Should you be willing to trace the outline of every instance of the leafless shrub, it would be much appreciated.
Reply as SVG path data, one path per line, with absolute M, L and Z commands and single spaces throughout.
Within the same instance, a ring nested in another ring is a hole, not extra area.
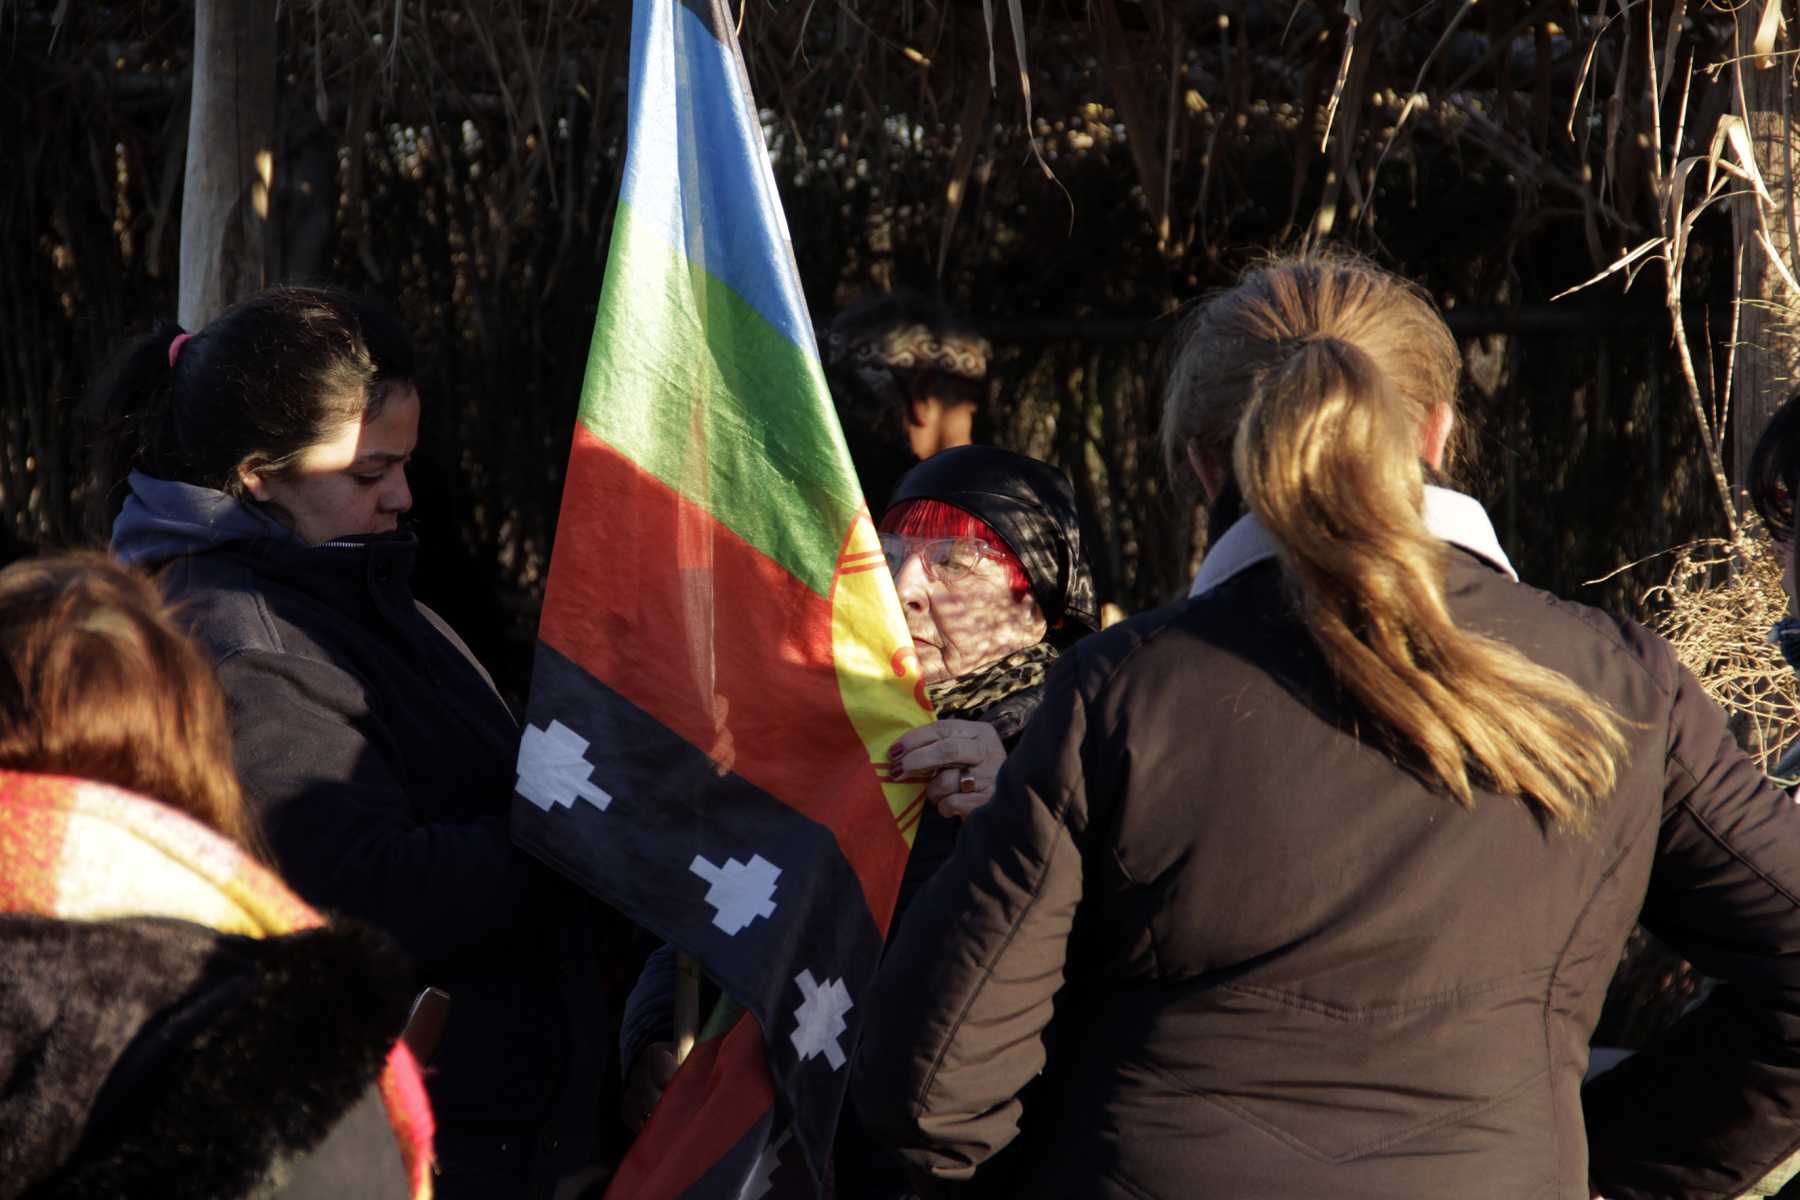
M 1754 528 L 1736 543 L 1717 538 L 1689 544 L 1672 552 L 1667 581 L 1648 591 L 1644 601 L 1653 613 L 1649 624 L 1671 644 L 1681 662 L 1730 716 L 1739 741 L 1767 771 L 1800 733 L 1800 691 L 1794 673 L 1765 634 L 1787 611 L 1787 599 L 1781 585 L 1782 564 L 1769 539 Z

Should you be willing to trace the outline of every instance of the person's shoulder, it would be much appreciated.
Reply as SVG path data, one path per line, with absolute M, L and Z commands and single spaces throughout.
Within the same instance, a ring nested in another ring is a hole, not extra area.
M 1198 595 L 1184 595 L 1160 606 L 1134 615 L 1076 644 L 1092 666 L 1123 667 L 1153 644 L 1200 642 L 1212 644 L 1228 639 L 1236 627 L 1258 623 L 1284 608 L 1277 566 L 1272 561 L 1254 565 Z
M 1063 652 L 1058 667 L 1063 673 L 1074 675 L 1086 691 L 1096 690 L 1131 664 L 1149 646 L 1179 632 L 1191 618 L 1192 600 L 1183 599 L 1126 618 L 1105 629 L 1082 638 Z
M 244 652 L 283 652 L 287 647 L 267 602 L 272 582 L 255 569 L 253 556 L 224 547 L 204 553 L 180 557 L 167 562 L 157 573 L 157 583 L 164 597 L 174 606 L 178 619 L 212 656 L 215 665 Z
M 1447 578 L 1447 594 L 1454 617 L 1518 647 L 1535 659 L 1587 685 L 1617 674 L 1639 678 L 1659 692 L 1672 692 L 1678 683 L 1679 665 L 1672 647 L 1659 635 L 1630 617 L 1567 598 L 1504 575 L 1477 562 L 1455 561 Z

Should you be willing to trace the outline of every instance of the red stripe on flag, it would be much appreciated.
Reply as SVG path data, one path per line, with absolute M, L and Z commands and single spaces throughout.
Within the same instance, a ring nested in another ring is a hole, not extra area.
M 763 1054 L 761 1035 L 753 1016 L 745 1012 L 725 1035 L 697 1044 L 672 1080 L 611 1181 L 606 1194 L 608 1200 L 671 1200 L 681 1195 L 739 1143 L 774 1102 Z
M 869 910 L 879 929 L 886 929 L 907 851 L 864 745 L 845 712 L 833 662 L 831 604 L 693 502 L 642 469 L 614 447 L 577 425 L 557 534 L 561 551 L 553 562 L 540 629 L 541 639 L 741 778 L 833 831 L 841 851 L 862 882 Z M 679 636 L 684 615 L 711 613 L 717 635 Z M 704 530 L 706 550 L 698 551 L 694 541 Z

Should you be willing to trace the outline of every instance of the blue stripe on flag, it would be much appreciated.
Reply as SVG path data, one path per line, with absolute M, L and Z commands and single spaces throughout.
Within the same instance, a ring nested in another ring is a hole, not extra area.
M 678 0 L 695 15 L 714 37 L 722 41 L 733 34 L 733 26 L 730 21 L 729 14 L 721 11 L 718 0 Z
M 722 42 L 698 13 L 678 0 L 641 0 L 634 6 L 629 144 L 620 197 L 647 226 L 738 294 L 776 328 L 816 358 L 817 347 L 798 280 L 784 216 L 733 36 Z M 771 269 L 771 264 L 785 260 L 786 269 Z

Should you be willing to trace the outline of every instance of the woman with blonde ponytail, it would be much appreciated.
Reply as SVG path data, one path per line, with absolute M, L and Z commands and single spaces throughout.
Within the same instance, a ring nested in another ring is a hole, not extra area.
M 1345 263 L 1324 262 L 1264 270 L 1241 283 L 1236 304 L 1217 303 L 1200 311 L 1176 372 L 1214 375 L 1182 419 L 1171 405 L 1166 448 L 1193 456 L 1203 477 L 1228 461 L 1242 501 L 1275 544 L 1305 624 L 1336 680 L 1364 707 L 1399 756 L 1418 756 L 1448 792 L 1471 805 L 1475 779 L 1524 802 L 1551 824 L 1584 829 L 1591 808 L 1613 788 L 1625 741 L 1610 707 L 1552 668 L 1539 665 L 1505 642 L 1456 626 L 1445 601 L 1444 578 L 1449 545 L 1426 526 L 1425 474 L 1443 467 L 1460 359 L 1448 331 L 1424 298 L 1395 277 Z
M 1425 294 L 1354 259 L 1309 257 L 1271 262 L 1196 308 L 1177 335 L 1165 402 L 1163 449 L 1172 476 L 1198 484 L 1208 503 L 1209 548 L 1188 599 L 1091 637 L 1065 654 L 989 805 L 967 820 L 954 856 L 917 898 L 869 996 L 852 1089 L 864 1121 L 901 1148 L 929 1194 L 978 1175 L 980 1194 L 1046 1197 L 1634 1197 L 1741 1194 L 1800 1149 L 1800 814 L 1734 745 L 1716 708 L 1652 633 L 1521 585 L 1479 504 L 1443 485 L 1456 431 L 1457 345 Z M 1589 1039 L 1626 934 L 1639 917 L 1709 974 L 1732 980 L 1653 1047 L 1582 1089 Z

